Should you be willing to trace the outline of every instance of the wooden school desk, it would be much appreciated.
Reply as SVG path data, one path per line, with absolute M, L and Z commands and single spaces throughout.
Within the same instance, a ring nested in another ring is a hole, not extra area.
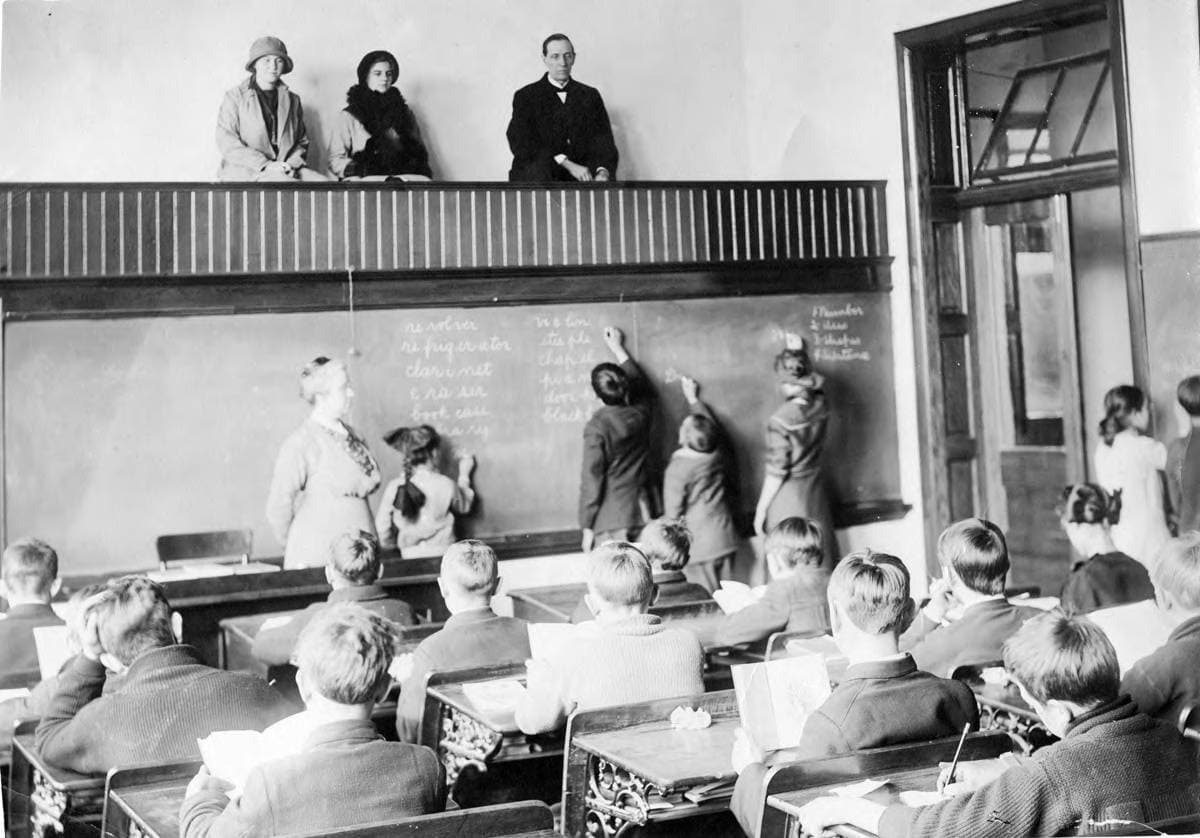
M 179 810 L 189 782 L 196 774 L 202 762 L 198 761 L 184 762 L 111 771 L 108 778 L 107 794 L 104 806 L 103 838 L 177 838 L 179 831 Z
M 1057 740 L 1021 695 L 1019 689 L 1013 683 L 989 684 L 979 680 L 969 680 L 968 683 L 976 697 L 980 710 L 980 729 L 1007 732 L 1017 740 L 1027 755 L 1038 748 Z
M 735 731 L 740 724 L 734 694 L 731 690 L 574 713 L 568 723 L 568 755 L 564 775 L 563 804 L 564 834 L 613 836 L 629 826 L 725 813 L 736 777 L 730 761 Z M 712 726 L 701 730 L 674 730 L 668 716 L 679 705 L 705 709 L 712 717 Z
M 512 600 L 513 616 L 531 622 L 569 622 L 587 591 L 586 583 L 568 584 L 522 589 L 505 592 Z M 685 603 L 711 602 L 711 596 L 699 597 L 685 591 L 682 597 L 662 596 L 651 609 L 653 613 L 659 608 Z
M 464 688 L 464 684 L 515 679 L 524 682 L 526 675 L 524 663 L 429 673 L 425 685 L 426 698 L 420 725 L 419 743 L 434 749 L 445 768 L 448 787 L 457 802 L 464 806 L 507 799 L 533 798 L 551 801 L 557 799 L 560 787 L 563 736 L 561 732 L 530 736 L 519 731 L 511 710 L 489 713 L 476 706 Z
M 37 838 L 49 834 L 73 838 L 95 838 L 100 823 L 105 779 L 48 766 L 39 757 L 34 746 L 34 732 L 38 721 L 29 721 L 18 726 L 13 741 L 13 758 L 10 777 L 8 807 L 10 822 L 10 838 Z

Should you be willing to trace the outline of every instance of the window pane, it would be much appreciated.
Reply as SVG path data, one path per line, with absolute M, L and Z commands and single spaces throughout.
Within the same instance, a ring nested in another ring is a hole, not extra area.
M 1063 402 L 1058 309 L 1059 292 L 1056 285 L 1053 254 L 1047 252 L 1015 254 L 1015 268 L 1020 303 L 1019 307 L 1022 353 L 1021 361 L 1024 385 L 1025 417 L 1030 420 L 1061 419 L 1063 415 Z

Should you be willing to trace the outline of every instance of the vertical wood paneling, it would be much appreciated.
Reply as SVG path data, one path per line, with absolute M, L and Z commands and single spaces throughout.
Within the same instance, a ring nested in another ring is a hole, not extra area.
M 846 182 L 815 184 L 702 184 L 674 186 L 430 189 L 353 188 L 330 189 L 91 186 L 10 187 L 0 192 L 0 270 L 15 276 L 241 273 L 343 270 L 349 263 L 363 270 L 393 270 L 724 261 L 873 258 L 887 255 L 885 190 L 879 184 Z

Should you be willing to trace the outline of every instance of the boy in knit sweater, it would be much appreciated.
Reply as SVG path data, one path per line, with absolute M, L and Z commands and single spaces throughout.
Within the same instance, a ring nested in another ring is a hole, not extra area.
M 267 761 L 249 770 L 242 795 L 233 801 L 226 793 L 231 785 L 202 768 L 189 785 L 180 812 L 180 834 L 185 838 L 240 838 L 244 836 L 307 834 L 443 811 L 446 794 L 443 768 L 433 751 L 423 746 L 383 741 L 370 718 L 375 703 L 387 693 L 391 680 L 388 669 L 395 653 L 392 625 L 357 604 L 343 603 L 326 608 L 304 628 L 297 645 L 297 681 L 306 706 L 304 727 L 310 732 L 299 754 Z
M 588 604 L 596 619 L 596 630 L 582 635 L 553 660 L 527 661 L 527 692 L 515 712 L 516 723 L 527 735 L 561 729 L 571 711 L 699 694 L 705 690 L 702 679 L 703 653 L 699 640 L 687 631 L 663 627 L 659 617 L 645 613 L 656 595 L 650 563 L 633 544 L 608 541 L 589 555 Z
M 1177 724 L 1184 709 L 1200 704 L 1200 532 L 1192 531 L 1170 541 L 1160 550 L 1151 574 L 1159 607 L 1174 627 L 1165 644 L 1154 652 L 1138 661 L 1123 677 L 1121 691 L 1129 694 L 1142 712 L 1173 724 Z
M 1130 828 L 1194 815 L 1200 808 L 1200 777 L 1193 747 L 1169 725 L 1140 713 L 1128 697 L 1119 694 L 1120 676 L 1116 653 L 1101 629 L 1084 618 L 1052 612 L 1028 620 L 1004 645 L 1004 664 L 1026 700 L 1060 741 L 1025 759 L 1011 755 L 995 760 L 960 763 L 952 779 L 945 768 L 939 784 L 949 781 L 947 800 L 914 809 L 898 803 L 888 807 L 863 799 L 818 798 L 801 809 L 801 825 L 807 833 L 818 834 L 831 825 L 846 823 L 884 838 L 895 836 L 961 836 L 968 838 L 1057 835 L 1067 831 L 1092 834 L 1114 827 Z

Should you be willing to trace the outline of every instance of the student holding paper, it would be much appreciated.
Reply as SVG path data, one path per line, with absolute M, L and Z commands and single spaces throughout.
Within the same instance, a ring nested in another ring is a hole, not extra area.
M 498 615 L 491 609 L 491 600 L 500 583 L 496 555 L 490 546 L 479 540 L 464 540 L 451 545 L 442 557 L 438 584 L 450 616 L 441 630 L 423 640 L 413 653 L 409 671 L 403 679 L 397 714 L 397 730 L 402 741 L 416 742 L 419 732 L 418 727 L 424 699 L 424 679 L 429 672 L 461 669 L 524 661 L 530 654 L 528 627 L 523 620 Z
M 687 631 L 665 627 L 658 616 L 646 613 L 656 593 L 650 563 L 633 544 L 607 541 L 589 555 L 587 596 L 591 611 L 596 615 L 596 632 L 582 632 L 549 660 L 536 659 L 528 662 L 527 694 L 514 713 L 519 728 L 528 735 L 560 729 L 574 710 L 693 695 L 703 692 L 703 651 L 695 635 Z
M 996 663 L 1000 660 L 1002 645 L 1025 621 L 1041 613 L 1038 609 L 1011 604 L 1004 596 L 1004 587 L 1010 564 L 1004 533 L 994 523 L 978 518 L 971 518 L 953 523 L 942 532 L 937 543 L 937 557 L 942 570 L 942 578 L 933 583 L 930 600 L 901 638 L 900 648 L 909 651 L 920 669 L 948 678 L 959 665 Z
M 383 618 L 351 603 L 332 605 L 312 620 L 302 632 L 297 647 L 297 683 L 306 705 L 311 731 L 299 753 L 267 759 L 248 770 L 240 797 L 230 800 L 231 782 L 211 775 L 203 766 L 189 785 L 180 812 L 181 838 L 214 838 L 312 833 L 442 811 L 445 807 L 446 791 L 444 771 L 436 755 L 427 747 L 383 741 L 370 718 L 374 705 L 386 695 L 392 681 L 388 670 L 396 651 L 392 628 Z
M 1000 759 L 959 763 L 945 800 L 916 808 L 898 804 L 886 807 L 865 799 L 820 797 L 801 809 L 801 824 L 806 833 L 818 835 L 831 825 L 848 824 L 883 838 L 946 835 L 985 838 L 1109 833 L 1115 828 L 1125 834 L 1144 834 L 1144 825 L 1184 817 L 1191 821 L 1200 807 L 1200 776 L 1193 747 L 1171 725 L 1144 715 L 1121 690 L 1116 653 L 1102 630 L 1085 618 L 1052 612 L 1030 619 L 1004 645 L 1004 665 L 1029 704 L 1060 741 L 1024 758 L 1009 754 Z
M 830 573 L 825 569 L 824 536 L 818 524 L 803 518 L 791 517 L 780 521 L 765 538 L 764 551 L 771 580 L 761 599 L 740 609 L 726 617 L 717 634 L 717 642 L 725 646 L 759 641 L 778 631 L 810 631 L 821 635 L 829 629 L 826 596 Z
M 36 538 L 24 538 L 13 542 L 0 555 L 0 594 L 9 603 L 5 619 L 0 620 L 0 688 L 28 687 L 40 681 L 40 672 L 33 632 L 34 628 L 46 626 L 62 626 L 63 622 L 49 605 L 60 585 L 57 554 L 51 546 Z
M 909 655 L 898 651 L 898 638 L 911 621 L 916 606 L 910 596 L 909 572 L 899 557 L 868 551 L 845 556 L 835 569 L 829 583 L 829 601 L 834 640 L 851 663 L 838 687 L 807 721 L 798 747 L 765 754 L 740 730 L 731 757 L 739 775 L 730 808 L 748 834 L 753 834 L 761 813 L 762 785 L 769 765 L 813 759 L 865 749 L 960 735 L 964 725 L 978 728 L 978 708 L 971 690 L 964 684 L 919 671 Z

